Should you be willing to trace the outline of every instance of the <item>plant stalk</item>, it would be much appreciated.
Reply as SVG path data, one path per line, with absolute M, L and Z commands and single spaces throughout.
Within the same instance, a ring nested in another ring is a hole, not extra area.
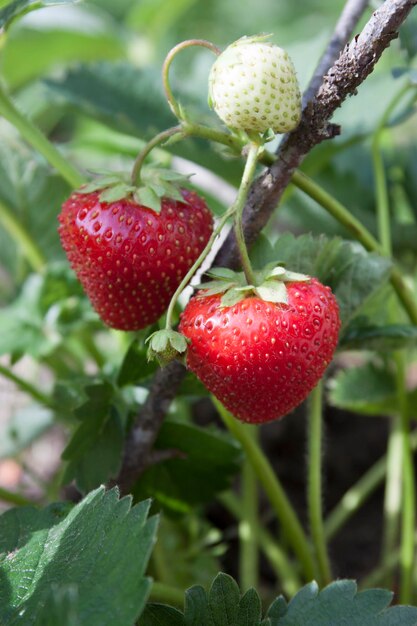
M 20 248 L 23 254 L 34 271 L 41 273 L 46 265 L 46 260 L 42 252 L 34 240 L 23 225 L 6 205 L 0 202 L 0 222 L 11 237 Z
M 311 581 L 316 575 L 315 567 L 310 544 L 295 512 L 279 480 L 275 474 L 269 462 L 258 445 L 251 437 L 245 426 L 230 414 L 227 410 L 216 398 L 212 398 L 220 416 L 231 433 L 241 444 L 244 451 L 268 497 L 286 536 L 300 563 L 306 580 Z
M 256 589 L 258 585 L 259 557 L 258 550 L 258 543 L 255 534 L 255 529 L 258 525 L 258 495 L 256 475 L 252 465 L 246 457 L 243 466 L 241 485 L 242 496 L 241 499 L 242 517 L 239 524 L 240 554 L 239 567 L 239 574 L 240 586 L 244 591 L 252 587 Z M 257 428 L 252 426 L 248 427 L 249 434 L 255 442 L 257 439 Z
M 322 428 L 322 383 L 320 381 L 310 394 L 309 405 L 308 454 L 308 506 L 311 534 L 318 564 L 319 580 L 320 586 L 324 586 L 332 580 L 330 562 L 327 550 L 324 528 L 322 504 L 322 441 L 323 437 Z
M 79 188 L 82 184 L 86 182 L 84 178 L 81 174 L 58 150 L 34 124 L 21 112 L 17 108 L 3 86 L 0 85 L 0 114 L 12 124 L 19 132 L 26 141 L 45 158 L 50 165 L 54 167 L 73 189 Z
M 1 487 L 0 488 L 0 500 L 16 506 L 35 506 L 36 503 L 29 499 L 17 493 L 12 492 Z

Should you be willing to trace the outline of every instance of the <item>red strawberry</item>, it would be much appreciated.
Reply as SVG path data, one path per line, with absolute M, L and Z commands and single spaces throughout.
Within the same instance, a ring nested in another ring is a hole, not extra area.
M 182 315 L 180 330 L 190 341 L 187 356 L 187 365 L 213 394 L 240 420 L 253 423 L 267 422 L 282 417 L 302 402 L 320 379 L 331 360 L 337 344 L 340 322 L 337 301 L 329 288 L 313 278 L 306 282 L 288 282 L 286 286 L 288 304 L 268 302 L 255 295 L 247 297 L 230 306 L 221 306 L 221 294 L 207 295 L 202 290 L 190 300 Z
M 182 279 L 204 248 L 212 232 L 213 220 L 204 200 L 192 191 L 181 189 L 183 201 L 162 198 L 160 214 L 130 197 L 108 202 L 100 201 L 100 191 L 85 193 L 85 189 L 74 193 L 63 205 L 59 218 L 60 224 L 59 229 L 62 245 L 72 266 L 97 312 L 105 323 L 114 328 L 133 331 L 143 328 L 155 322 L 166 309 L 172 296 Z

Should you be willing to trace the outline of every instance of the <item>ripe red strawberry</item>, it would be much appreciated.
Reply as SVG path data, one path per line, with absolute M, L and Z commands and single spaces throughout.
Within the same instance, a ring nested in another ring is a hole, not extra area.
M 323 375 L 333 356 L 337 343 L 340 324 L 337 301 L 329 288 L 313 278 L 306 282 L 287 282 L 287 304 L 268 302 L 255 295 L 247 297 L 230 306 L 221 306 L 221 294 L 207 295 L 202 290 L 190 300 L 183 313 L 179 329 L 190 342 L 187 355 L 187 365 L 232 414 L 242 421 L 254 423 L 263 423 L 282 417 L 302 402 Z
M 172 296 L 182 279 L 204 248 L 212 232 L 213 220 L 204 200 L 192 191 L 181 189 L 183 201 L 163 197 L 160 213 L 128 197 L 108 202 L 101 200 L 99 191 L 73 193 L 63 206 L 59 218 L 60 224 L 59 229 L 62 245 L 72 266 L 97 312 L 105 323 L 114 328 L 131 331 L 143 328 L 155 322 L 166 309 Z

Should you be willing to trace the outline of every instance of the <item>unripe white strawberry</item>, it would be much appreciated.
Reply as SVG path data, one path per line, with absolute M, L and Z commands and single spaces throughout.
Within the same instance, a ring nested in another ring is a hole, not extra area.
M 293 130 L 299 124 L 301 113 L 301 97 L 294 66 L 286 51 L 271 43 L 264 41 L 264 36 L 241 38 L 229 46 L 217 59 L 212 67 L 209 78 L 209 100 L 212 107 L 227 126 L 234 129 L 262 133 L 271 128 L 276 134 Z

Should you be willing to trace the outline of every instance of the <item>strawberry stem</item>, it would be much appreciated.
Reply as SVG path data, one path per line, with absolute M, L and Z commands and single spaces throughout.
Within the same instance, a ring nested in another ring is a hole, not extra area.
M 212 395 L 212 400 L 228 430 L 239 441 L 261 484 L 280 522 L 285 535 L 298 558 L 306 580 L 311 581 L 316 575 L 314 563 L 310 544 L 307 538 L 296 513 L 270 463 L 259 446 L 253 439 L 247 429 L 246 425 L 241 423 L 229 413 L 230 412 Z
M 175 306 L 179 296 L 188 284 L 211 250 L 215 240 L 220 233 L 228 219 L 234 214 L 234 208 L 233 206 L 227 210 L 220 220 L 217 226 L 214 230 L 206 246 L 198 258 L 183 279 L 174 294 L 170 302 L 167 312 L 165 328 L 168 330 L 172 329 L 172 319 Z
M 319 576 L 319 585 L 323 586 L 329 583 L 332 579 L 324 529 L 322 504 L 323 500 L 322 493 L 322 393 L 322 383 L 320 381 L 310 394 L 309 403 L 308 459 L 308 501 L 309 519 L 312 539 L 315 549 L 318 566 Z
M 180 43 L 170 50 L 165 59 L 162 69 L 162 75 L 163 85 L 167 100 L 172 111 L 179 120 L 184 120 L 184 113 L 181 107 L 174 97 L 169 80 L 169 70 L 172 62 L 177 54 L 181 51 L 192 46 L 202 46 L 212 51 L 217 56 L 221 55 L 221 50 L 211 42 L 199 39 L 190 39 Z
M 238 193 L 233 208 L 235 212 L 235 221 L 234 230 L 243 270 L 248 284 L 251 285 L 256 285 L 256 279 L 251 264 L 244 236 L 242 220 L 243 216 L 243 211 L 251 184 L 255 175 L 257 163 L 260 151 L 259 143 L 251 142 L 249 146 L 246 163 Z
M 69 184 L 72 188 L 77 189 L 86 181 L 81 173 L 68 161 L 36 126 L 23 113 L 18 110 L 4 87 L 0 85 L 0 114 L 18 130 L 24 139 L 48 161 L 61 175 Z
M 145 145 L 136 158 L 132 169 L 131 178 L 132 185 L 137 185 L 140 181 L 140 174 L 144 161 L 151 151 L 158 145 L 162 144 L 171 137 L 177 134 L 185 135 L 180 124 L 175 126 L 161 132 L 154 137 Z
M 2 202 L 0 202 L 0 222 L 11 237 L 20 248 L 27 261 L 35 272 L 42 272 L 47 262 L 40 248 L 23 225 L 11 210 Z

